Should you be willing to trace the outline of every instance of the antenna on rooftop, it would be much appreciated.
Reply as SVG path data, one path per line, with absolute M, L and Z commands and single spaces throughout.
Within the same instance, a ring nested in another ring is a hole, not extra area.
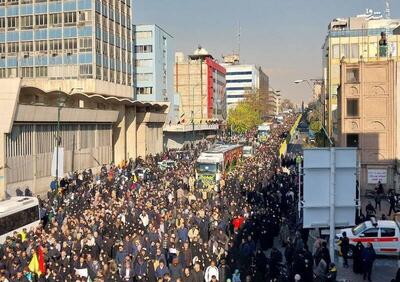
M 239 20 L 238 27 L 238 54 L 237 54 L 240 59 L 241 44 L 241 27 L 240 22 Z
M 391 0 L 385 0 L 385 17 L 386 19 L 390 19 L 391 17 L 390 1 Z

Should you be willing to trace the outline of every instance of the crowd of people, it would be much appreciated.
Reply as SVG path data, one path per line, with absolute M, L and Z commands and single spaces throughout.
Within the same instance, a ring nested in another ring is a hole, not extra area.
M 42 226 L 11 235 L 0 248 L 0 282 L 33 281 L 158 281 L 209 282 L 272 281 L 336 281 L 336 269 L 330 258 L 326 242 L 319 242 L 314 256 L 308 246 L 308 232 L 297 227 L 297 177 L 295 155 L 279 156 L 279 147 L 297 117 L 287 116 L 285 122 L 272 130 L 267 141 L 259 145 L 254 156 L 241 162 L 225 176 L 218 187 L 202 194 L 195 179 L 195 161 L 199 154 L 211 145 L 205 141 L 180 152 L 173 151 L 132 161 L 104 166 L 97 175 L 88 170 L 73 173 L 61 181 L 62 192 L 48 192 L 48 199 L 41 199 Z M 43 259 L 41 267 L 35 273 L 30 267 L 32 256 L 41 255 Z M 157 163 L 164 159 L 175 160 L 176 167 L 160 168 Z M 274 241 L 283 245 L 284 252 L 279 251 Z M 252 143 L 256 139 L 249 135 L 247 140 Z M 318 266 L 314 274 L 314 265 Z

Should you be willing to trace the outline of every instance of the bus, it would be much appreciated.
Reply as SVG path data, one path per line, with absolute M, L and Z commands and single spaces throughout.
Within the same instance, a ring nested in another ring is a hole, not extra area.
M 265 123 L 263 124 L 258 126 L 257 129 L 257 135 L 259 142 L 264 142 L 266 141 L 271 130 L 271 124 L 269 123 Z
M 0 202 L 0 244 L 4 243 L 8 236 L 12 236 L 14 232 L 21 232 L 25 227 L 28 231 L 32 227 L 38 226 L 40 222 L 40 215 L 39 202 L 37 198 L 33 197 L 26 197 L 23 196 L 19 197 L 12 197 L 9 199 Z
M 243 145 L 216 145 L 209 150 L 200 154 L 200 155 L 196 162 L 196 179 L 201 181 L 205 187 L 209 188 L 217 184 L 230 168 L 234 167 L 238 161 L 242 158 L 243 154 Z

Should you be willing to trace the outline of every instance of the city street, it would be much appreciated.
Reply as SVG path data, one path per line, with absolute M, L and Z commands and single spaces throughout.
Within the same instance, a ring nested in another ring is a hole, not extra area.
M 118 0 L 0 0 L 0 282 L 359 282 L 400 282 L 400 1 L 384 0 L 269 0 L 134 1 Z

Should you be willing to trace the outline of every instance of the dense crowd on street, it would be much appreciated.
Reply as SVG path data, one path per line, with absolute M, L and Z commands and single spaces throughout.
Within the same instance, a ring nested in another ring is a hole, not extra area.
M 225 176 L 219 185 L 204 193 L 195 177 L 195 162 L 199 154 L 211 145 L 205 141 L 181 151 L 169 151 L 165 153 L 119 164 L 104 165 L 98 175 L 89 170 L 72 173 L 60 181 L 60 192 L 49 191 L 47 199 L 40 199 L 42 223 L 40 227 L 13 234 L 0 248 L 0 281 L 80 281 L 164 281 L 181 282 L 298 281 L 336 281 L 336 268 L 330 259 L 326 242 L 317 240 L 314 246 L 308 246 L 308 233 L 297 226 L 297 177 L 295 155 L 278 156 L 279 147 L 297 117 L 291 115 L 282 124 L 273 129 L 267 141 L 259 145 L 254 156 L 241 162 Z M 39 253 L 44 256 L 44 273 L 33 273 L 30 267 L 31 258 Z M 176 161 L 176 167 L 163 170 L 158 166 L 158 162 L 167 159 Z M 248 134 L 248 142 L 255 142 L 254 134 Z M 276 248 L 277 243 L 284 247 L 283 253 Z

